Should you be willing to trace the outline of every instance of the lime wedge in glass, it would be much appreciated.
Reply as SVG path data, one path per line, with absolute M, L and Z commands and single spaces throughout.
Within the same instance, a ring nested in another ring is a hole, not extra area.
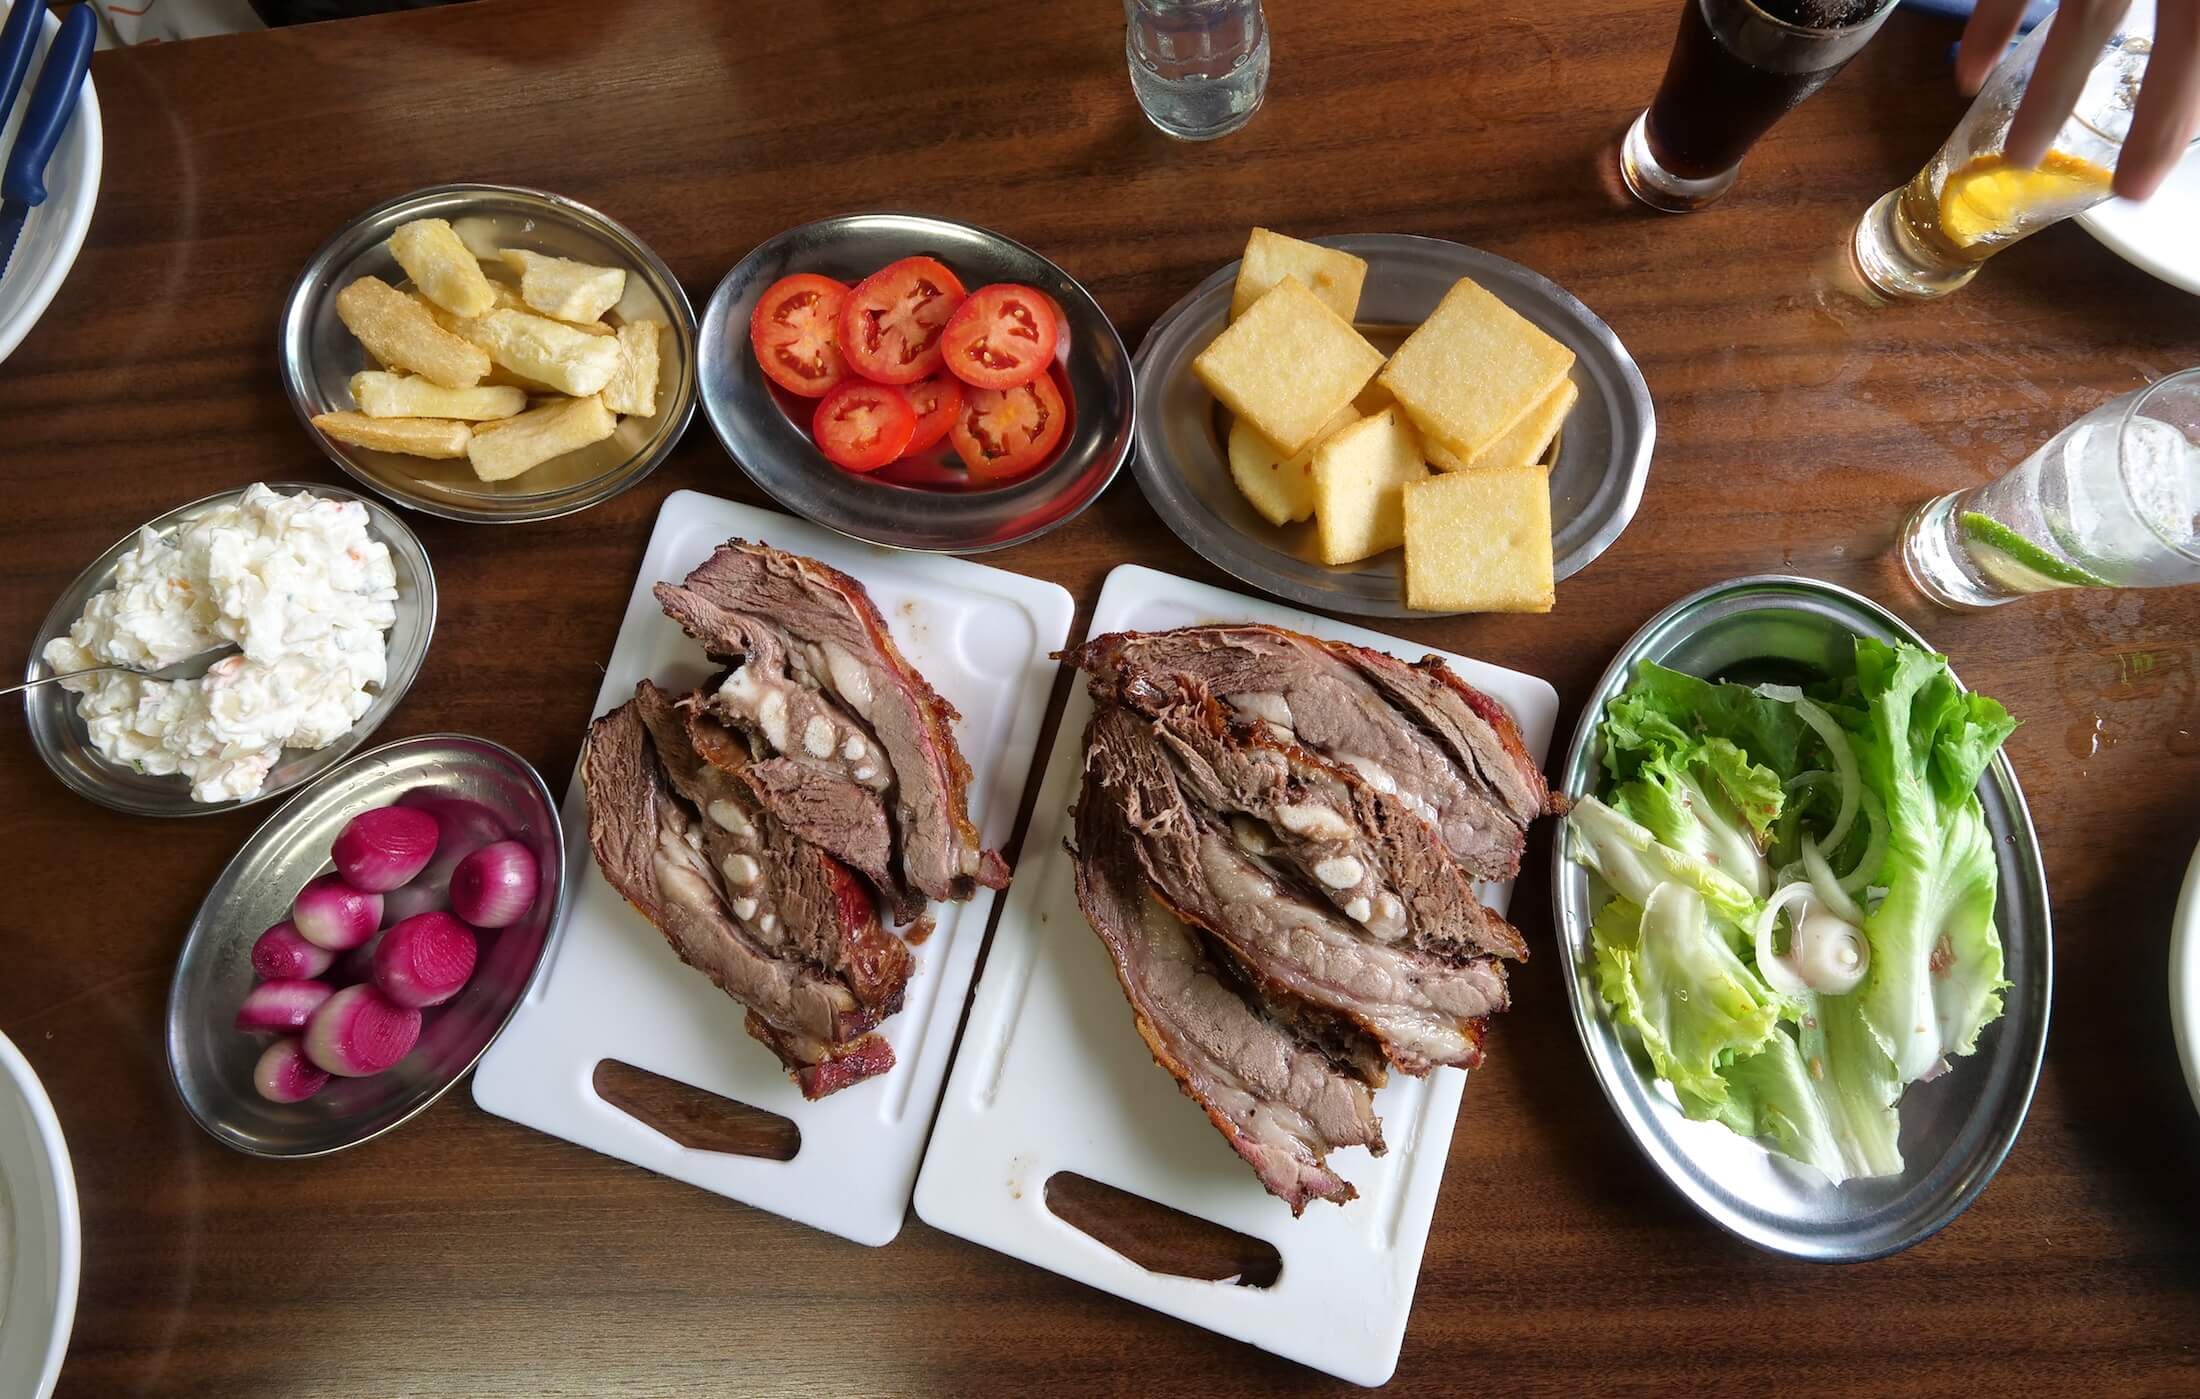
M 1976 512 L 1963 512 L 1958 518 L 1972 561 L 1987 575 L 2014 592 L 2034 592 L 2069 586 L 2109 587 L 2106 580 L 2060 557 L 1989 516 Z

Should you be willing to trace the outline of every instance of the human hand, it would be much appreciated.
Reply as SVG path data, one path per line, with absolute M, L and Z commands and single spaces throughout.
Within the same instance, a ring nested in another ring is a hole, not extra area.
M 2114 175 L 2113 192 L 2130 199 L 2146 199 L 2179 161 L 2200 125 L 2200 0 L 2157 0 L 2154 46 Z M 2011 162 L 2032 168 L 2045 158 L 2057 131 L 2073 110 L 2095 60 L 2128 8 L 2128 0 L 2062 0 L 2006 139 L 2005 151 Z M 1978 0 L 1961 40 L 1955 65 L 1961 91 L 1975 95 L 2002 57 L 2021 20 L 2027 0 Z

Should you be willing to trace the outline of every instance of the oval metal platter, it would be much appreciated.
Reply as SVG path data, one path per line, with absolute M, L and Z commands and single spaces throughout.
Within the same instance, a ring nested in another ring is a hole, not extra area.
M 1579 400 L 1566 418 L 1549 471 L 1554 578 L 1563 581 L 1592 562 L 1620 536 L 1640 504 L 1655 440 L 1655 411 L 1640 370 L 1610 327 L 1567 291 L 1530 269 L 1494 254 L 1452 242 L 1410 235 L 1347 235 L 1312 240 L 1357 255 L 1369 263 L 1357 318 L 1361 332 L 1386 354 L 1429 314 L 1460 279 L 1470 278 L 1574 352 Z M 1157 321 L 1138 349 L 1137 452 L 1132 469 L 1157 513 L 1196 552 L 1238 578 L 1291 602 L 1361 615 L 1393 617 L 1431 616 L 1405 607 L 1401 556 L 1394 550 L 1356 565 L 1332 568 L 1317 561 L 1311 523 L 1271 527 L 1233 485 L 1226 455 L 1226 418 L 1190 366 L 1225 327 L 1238 263 L 1219 268 Z
M 1562 856 L 1554 860 L 1553 902 L 1576 1027 L 1603 1090 L 1647 1158 L 1686 1199 L 1723 1228 L 1765 1250 L 1813 1261 L 1861 1261 L 1892 1254 L 1930 1237 L 1975 1201 L 2007 1155 L 2027 1115 L 2044 1055 L 2052 984 L 2051 922 L 2044 871 L 2027 805 L 2006 754 L 1998 754 L 1977 790 L 1999 859 L 1996 919 L 2010 982 L 2003 1017 L 1983 1030 L 1976 1050 L 1934 1081 L 1911 1084 L 1901 1100 L 1900 1148 L 1907 1168 L 1900 1175 L 1831 1185 L 1823 1176 L 1715 1123 L 1690 1121 L 1652 1075 L 1633 1038 L 1614 1024 L 1595 990 L 1588 937 L 1591 909 L 1587 870 Z M 1700 676 L 1764 679 L 1768 673 L 1840 675 L 1853 665 L 1851 639 L 1859 635 L 1931 648 L 1921 636 L 1875 602 L 1837 586 L 1805 578 L 1767 575 L 1736 579 L 1687 596 L 1653 617 L 1616 656 L 1588 700 L 1559 781 L 1570 798 L 1590 792 L 1602 761 L 1597 727 L 1606 706 L 1643 658 Z
M 427 1108 L 470 1069 L 504 1027 L 545 963 L 542 953 L 563 915 L 568 888 L 558 805 L 531 764 L 492 741 L 455 734 L 430 734 L 398 740 L 358 755 L 297 794 L 253 833 L 209 890 L 186 936 L 173 978 L 167 1005 L 167 1050 L 176 1089 L 194 1120 L 218 1141 L 247 1154 L 285 1159 L 324 1155 L 379 1136 Z M 298 888 L 330 867 L 329 846 L 351 816 L 418 793 L 478 803 L 537 858 L 538 899 L 518 923 L 479 934 L 480 954 L 473 976 L 455 998 L 426 1012 L 419 1044 L 393 1069 L 368 1077 L 335 1079 L 317 1095 L 297 1104 L 268 1102 L 253 1090 L 253 1068 L 266 1040 L 231 1028 L 237 1005 L 255 981 L 250 952 L 261 931 L 284 917 Z

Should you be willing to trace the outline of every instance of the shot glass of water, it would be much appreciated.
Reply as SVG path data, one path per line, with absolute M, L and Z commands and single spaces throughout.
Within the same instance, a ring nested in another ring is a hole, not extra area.
M 1127 21 L 1126 52 L 1133 91 L 1147 119 L 1166 135 L 1185 140 L 1209 140 L 1232 132 L 1249 121 L 1263 100 L 1271 52 L 1261 0 L 1124 0 Z
M 1912 581 L 1935 603 L 1959 609 L 1985 608 L 2037 592 L 2074 587 L 2138 587 L 2200 584 L 2200 369 L 2190 369 L 2110 401 L 2068 426 L 2010 472 L 1989 484 L 1930 500 L 1914 512 L 1903 532 L 1901 558 Z

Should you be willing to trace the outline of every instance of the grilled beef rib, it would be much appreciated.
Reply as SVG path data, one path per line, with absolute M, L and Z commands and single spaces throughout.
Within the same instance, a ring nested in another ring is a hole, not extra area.
M 1210 957 L 1199 936 L 1152 897 L 1112 798 L 1096 790 L 1090 769 L 1076 812 L 1075 877 L 1080 906 L 1107 950 L 1147 1047 L 1259 1177 L 1297 1216 L 1309 1199 L 1350 1200 L 1358 1193 L 1324 1159 L 1335 1148 L 1362 1144 L 1378 1155 L 1385 1150 L 1368 1083 L 1334 1061 L 1323 1047 L 1242 994 Z
M 745 734 L 761 747 L 760 758 L 781 758 L 832 789 L 845 829 L 867 822 L 854 809 L 874 800 L 891 821 L 899 879 L 884 888 L 898 916 L 914 912 L 908 892 L 943 900 L 967 900 L 978 886 L 1005 888 L 1009 872 L 997 853 L 983 849 L 966 812 L 969 771 L 951 733 L 956 713 L 901 656 L 869 595 L 858 582 L 814 560 L 734 539 L 675 585 L 659 583 L 654 592 L 663 610 L 732 670 L 701 705 L 708 715 Z M 760 799 L 798 829 L 815 813 L 796 809 L 810 781 L 752 784 Z

